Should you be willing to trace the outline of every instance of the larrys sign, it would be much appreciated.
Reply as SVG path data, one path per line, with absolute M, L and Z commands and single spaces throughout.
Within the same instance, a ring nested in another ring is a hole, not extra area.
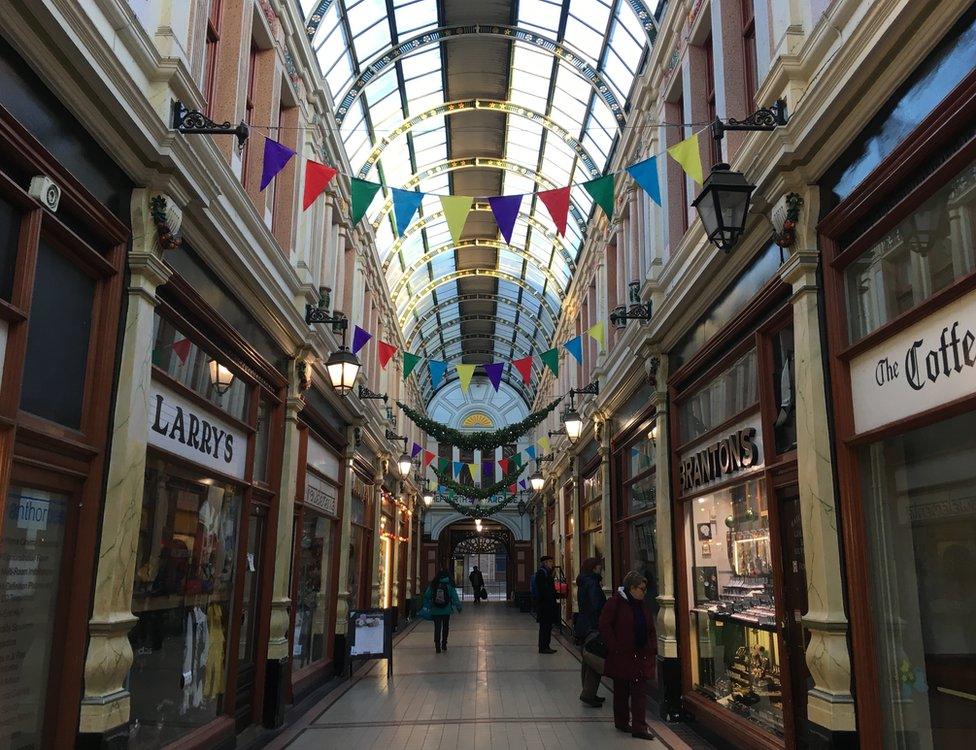
M 238 479 L 244 479 L 247 448 L 247 436 L 241 431 L 191 403 L 160 383 L 152 381 L 149 393 L 149 417 L 148 432 L 149 444 L 156 447 Z
M 976 392 L 976 291 L 950 304 L 853 359 L 851 363 L 852 398 L 856 432 L 861 433 L 922 412 Z

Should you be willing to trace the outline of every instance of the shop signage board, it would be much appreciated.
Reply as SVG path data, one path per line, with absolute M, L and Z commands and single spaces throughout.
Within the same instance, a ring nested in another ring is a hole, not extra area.
M 152 380 L 149 392 L 149 403 L 148 438 L 149 445 L 179 456 L 184 459 L 238 479 L 245 479 L 247 437 L 245 433 L 212 413 L 200 407 L 161 383 Z
M 340 460 L 338 456 L 313 437 L 309 436 L 307 452 L 307 463 L 321 473 L 330 478 L 336 481 L 340 481 Z
M 942 405 L 976 392 L 976 292 L 972 292 L 937 311 L 854 358 L 850 367 L 855 432 L 862 433 Z
M 387 659 L 388 678 L 392 677 L 394 611 L 391 607 L 350 610 L 347 630 L 348 658 L 350 676 L 353 670 L 352 659 Z
M 304 499 L 305 504 L 334 517 L 337 516 L 337 495 L 335 487 L 311 472 L 306 472 L 306 479 Z
M 730 428 L 687 451 L 680 456 L 678 469 L 680 489 L 683 494 L 703 490 L 728 480 L 740 474 L 763 466 L 763 456 L 760 417 L 756 415 Z

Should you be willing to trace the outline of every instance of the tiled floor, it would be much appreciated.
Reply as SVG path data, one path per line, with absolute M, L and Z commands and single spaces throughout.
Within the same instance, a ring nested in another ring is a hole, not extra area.
M 452 618 L 448 652 L 436 655 L 433 646 L 432 623 L 422 622 L 399 641 L 394 652 L 394 677 L 387 681 L 385 662 L 376 662 L 365 675 L 353 679 L 339 699 L 329 698 L 306 716 L 304 729 L 284 734 L 268 748 L 298 750 L 329 748 L 398 748 L 473 748 L 489 750 L 532 748 L 647 748 L 681 750 L 688 747 L 660 722 L 650 722 L 660 740 L 642 741 L 616 731 L 612 725 L 611 692 L 604 686 L 600 692 L 607 697 L 607 704 L 598 710 L 580 703 L 579 659 L 557 644 L 558 654 L 540 655 L 536 647 L 537 627 L 531 617 L 499 602 L 477 607 L 470 605 Z

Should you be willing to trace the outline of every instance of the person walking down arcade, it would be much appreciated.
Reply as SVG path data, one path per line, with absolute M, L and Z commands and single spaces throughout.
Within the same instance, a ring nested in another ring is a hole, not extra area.
M 601 673 L 587 663 L 586 654 L 587 644 L 599 635 L 598 627 L 600 614 L 607 600 L 602 587 L 603 561 L 593 556 L 583 561 L 580 573 L 576 580 L 579 611 L 576 618 L 574 634 L 581 645 L 581 671 L 582 691 L 579 699 L 588 705 L 595 707 L 601 706 L 604 699 L 596 694 L 600 684 Z
M 604 673 L 613 679 L 613 696 L 614 723 L 618 730 L 631 733 L 634 738 L 651 739 L 655 737 L 648 729 L 645 716 L 646 706 L 646 678 L 653 676 L 651 623 L 643 603 L 647 588 L 647 578 L 635 571 L 629 571 L 624 578 L 623 585 L 617 589 L 603 608 L 599 618 L 599 631 L 608 649 Z
M 557 652 L 551 648 L 551 635 L 553 626 L 560 621 L 559 606 L 556 595 L 553 571 L 554 567 L 554 559 L 550 556 L 542 556 L 540 566 L 533 578 L 533 593 L 535 597 L 536 617 L 539 624 L 539 634 L 538 643 L 539 653 L 550 654 Z
M 456 589 L 453 584 L 449 573 L 446 569 L 442 569 L 435 579 L 430 584 L 424 594 L 423 607 L 429 611 L 434 624 L 434 639 L 436 652 L 440 653 L 447 650 L 447 643 L 448 639 L 451 613 L 454 609 L 459 613 L 463 610 Z
M 471 584 L 474 598 L 474 604 L 477 605 L 481 603 L 481 593 L 484 588 L 484 577 L 478 566 L 474 565 L 469 576 L 469 580 Z

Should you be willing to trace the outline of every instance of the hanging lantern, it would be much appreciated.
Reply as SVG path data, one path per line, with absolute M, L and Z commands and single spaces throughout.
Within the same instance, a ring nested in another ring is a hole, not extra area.
M 217 392 L 221 395 L 225 394 L 232 384 L 235 376 L 231 370 L 225 366 L 221 364 L 215 359 L 211 359 L 209 363 L 209 372 L 211 384 Z
M 756 187 L 748 182 L 742 173 L 731 171 L 729 165 L 721 163 L 713 166 L 711 173 L 705 181 L 701 192 L 692 204 L 697 210 L 703 226 L 710 242 L 726 253 L 730 252 L 744 231 L 747 219 L 752 193 Z
M 581 415 L 574 408 L 572 408 L 563 414 L 563 423 L 568 438 L 571 443 L 575 443 L 582 434 L 583 426 L 583 421 Z
M 424 491 L 422 498 L 423 502 L 426 507 L 430 507 L 432 505 L 434 497 L 433 492 L 429 489 Z
M 398 461 L 398 469 L 402 479 L 408 477 L 412 469 L 412 460 L 409 454 L 408 455 L 405 451 L 400 457 Z
M 339 350 L 333 353 L 325 363 L 326 368 L 331 385 L 339 395 L 347 395 L 352 389 L 361 366 L 357 357 L 343 345 Z
M 541 472 L 542 471 L 537 470 L 530 478 L 530 483 L 533 490 L 537 492 L 542 490 L 545 482 L 544 477 Z

